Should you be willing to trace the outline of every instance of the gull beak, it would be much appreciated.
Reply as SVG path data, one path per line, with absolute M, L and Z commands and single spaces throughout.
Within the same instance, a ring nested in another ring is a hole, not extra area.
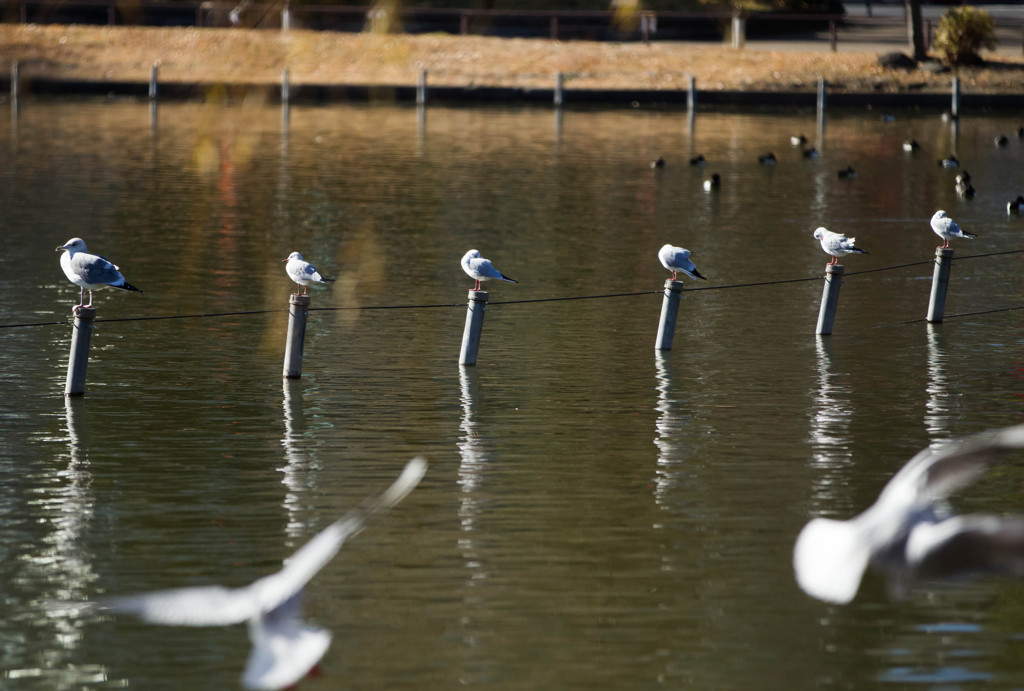
M 62 245 L 55 248 L 55 251 L 61 251 L 65 249 L 66 248 Z
M 282 263 L 286 263 L 290 260 L 287 258 L 283 260 L 282 261 L 281 259 Z

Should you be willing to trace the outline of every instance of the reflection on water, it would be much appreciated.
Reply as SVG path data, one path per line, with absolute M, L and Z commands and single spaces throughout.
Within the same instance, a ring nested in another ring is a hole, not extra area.
M 304 439 L 306 428 L 303 397 L 305 384 L 299 379 L 282 378 L 283 384 L 283 395 L 284 437 L 280 440 L 285 452 L 285 465 L 277 469 L 284 474 L 282 482 L 287 489 L 283 503 L 288 517 L 286 533 L 290 538 L 300 538 L 307 534 L 307 523 L 303 518 L 304 508 L 303 497 L 316 488 L 320 467 L 310 460 L 304 449 Z
M 850 375 L 838 368 L 835 363 L 834 340 L 829 336 L 816 335 L 816 365 L 818 384 L 814 396 L 810 422 L 810 442 L 812 453 L 812 467 L 816 468 L 813 496 L 813 504 L 817 511 L 831 507 L 835 502 L 837 489 L 845 485 L 852 459 L 851 445 L 852 439 L 850 427 L 854 409 L 850 399 L 852 394 Z
M 459 539 L 459 545 L 466 563 L 472 574 L 471 579 L 487 577 L 476 558 L 473 545 L 475 525 L 482 509 L 479 497 L 484 482 L 484 471 L 489 460 L 487 452 L 481 439 L 476 418 L 480 394 L 477 369 L 460 365 L 459 372 L 462 413 L 458 446 L 460 457 L 457 482 L 460 488 L 460 500 L 459 517 L 463 534 Z
M 695 477 L 692 465 L 694 460 L 684 442 L 693 434 L 692 428 L 694 419 L 686 400 L 675 389 L 674 364 L 670 355 L 655 351 L 655 364 L 656 389 L 658 393 L 656 407 L 658 414 L 656 418 L 654 444 L 658 449 L 657 465 L 654 483 L 655 501 L 664 509 L 671 509 L 672 503 L 667 496 L 674 485 Z
M 926 388 L 927 396 L 925 407 L 924 423 L 933 447 L 951 439 L 951 428 L 958 415 L 954 405 L 954 400 L 949 391 L 949 385 L 946 369 L 947 361 L 945 336 L 941 325 L 927 323 L 927 347 L 928 381 Z

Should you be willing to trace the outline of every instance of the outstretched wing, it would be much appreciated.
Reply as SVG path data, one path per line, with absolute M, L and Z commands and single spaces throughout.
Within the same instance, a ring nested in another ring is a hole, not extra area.
M 99 602 L 99 608 L 113 612 L 134 614 L 146 621 L 157 624 L 187 626 L 220 626 L 241 623 L 260 613 L 260 606 L 250 587 L 231 589 L 220 586 L 200 587 L 175 589 L 120 597 L 107 598 Z
M 289 558 L 281 571 L 258 580 L 251 587 L 256 591 L 262 611 L 269 612 L 294 596 L 336 555 L 347 538 L 361 531 L 366 519 L 373 514 L 391 507 L 398 503 L 416 487 L 426 472 L 427 462 L 421 457 L 416 457 L 407 464 L 399 477 L 384 493 L 349 512 L 315 536 Z

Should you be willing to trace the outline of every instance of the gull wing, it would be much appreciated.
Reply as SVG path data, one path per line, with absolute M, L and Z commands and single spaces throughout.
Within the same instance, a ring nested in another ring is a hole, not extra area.
M 897 498 L 907 504 L 931 503 L 945 498 L 956 491 L 971 484 L 992 466 L 1003 452 L 1014 449 L 1024 448 L 1024 424 L 998 430 L 985 432 L 946 444 L 936 449 L 925 449 L 914 456 L 890 481 L 883 490 L 879 500 Z
M 120 597 L 107 598 L 98 602 L 101 608 L 113 612 L 135 614 L 144 620 L 155 624 L 189 626 L 221 626 L 241 623 L 261 613 L 259 603 L 251 586 L 232 590 L 221 586 L 204 586 L 200 587 L 175 589 Z
M 81 252 L 77 252 L 70 257 L 71 265 L 74 270 L 86 282 L 93 285 L 108 284 L 123 278 L 119 272 L 118 267 L 105 258 L 99 256 Z
M 920 579 L 949 577 L 966 574 L 991 572 L 1024 576 L 1024 517 L 1004 518 L 987 515 L 955 516 L 938 523 L 926 523 L 915 527 L 909 536 L 906 549 L 908 564 L 912 568 L 914 577 Z
M 385 492 L 346 514 L 319 533 L 291 556 L 281 571 L 260 579 L 253 584 L 263 612 L 268 612 L 278 607 L 300 592 L 316 573 L 320 570 L 336 555 L 347 538 L 361 531 L 366 519 L 374 513 L 390 508 L 402 500 L 415 488 L 426 472 L 427 464 L 423 457 L 416 457 L 407 464 L 401 474 Z

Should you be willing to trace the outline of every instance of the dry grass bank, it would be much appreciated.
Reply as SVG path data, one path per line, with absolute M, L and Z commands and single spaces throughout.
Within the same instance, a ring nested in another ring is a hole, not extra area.
M 150 66 L 159 59 L 161 80 L 210 83 L 276 83 L 287 64 L 293 83 L 413 85 L 421 69 L 429 70 L 431 84 L 467 86 L 551 86 L 553 72 L 566 73 L 569 88 L 683 89 L 692 73 L 701 89 L 788 91 L 811 91 L 820 76 L 829 80 L 831 89 L 857 92 L 929 90 L 949 90 L 950 75 L 915 71 L 885 70 L 877 66 L 877 53 L 781 51 L 750 48 L 738 50 L 712 45 L 673 43 L 617 43 L 569 42 L 444 35 L 388 35 L 259 30 L 0 24 L 0 68 L 6 76 L 11 60 L 19 60 L 25 77 L 45 76 L 79 80 L 148 81 Z M 999 56 L 997 63 L 960 72 L 963 88 L 973 92 L 1024 93 L 1024 58 Z

